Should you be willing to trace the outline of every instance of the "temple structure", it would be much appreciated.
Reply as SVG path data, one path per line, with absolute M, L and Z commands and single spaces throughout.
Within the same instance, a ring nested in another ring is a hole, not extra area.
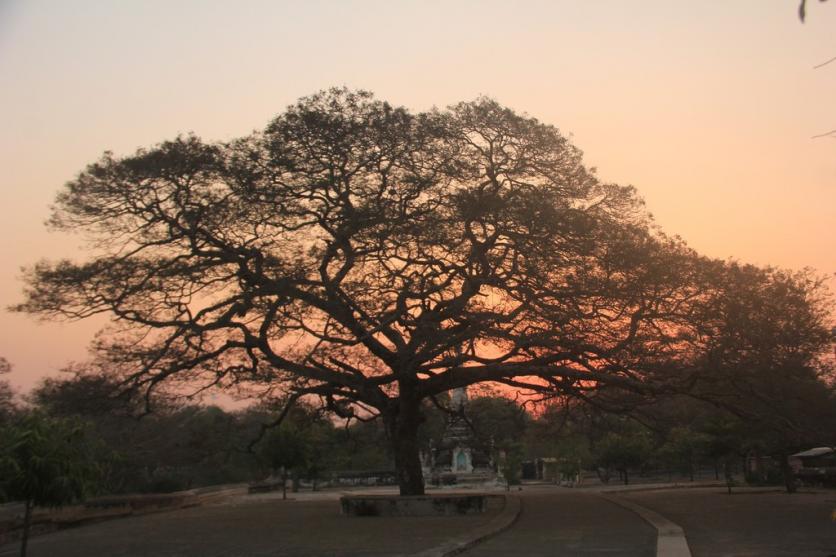
M 429 479 L 434 483 L 462 483 L 491 480 L 495 477 L 489 448 L 479 446 L 466 416 L 467 404 L 467 392 L 465 388 L 458 388 L 451 391 L 450 405 L 452 413 L 448 416 L 446 427 L 439 446 L 431 448 L 426 464 Z

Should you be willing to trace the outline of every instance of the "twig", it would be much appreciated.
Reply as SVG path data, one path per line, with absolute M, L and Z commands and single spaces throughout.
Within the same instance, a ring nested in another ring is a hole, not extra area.
M 817 69 L 836 61 L 836 56 L 824 62 L 817 65 L 813 66 L 813 69 Z
M 821 134 L 813 136 L 812 137 L 811 139 L 813 139 L 825 137 L 836 137 L 836 129 L 835 129 L 828 132 Z

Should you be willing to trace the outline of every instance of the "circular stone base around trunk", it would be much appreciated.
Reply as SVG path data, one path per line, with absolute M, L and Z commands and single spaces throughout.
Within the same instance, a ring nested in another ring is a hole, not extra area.
M 387 495 L 353 495 L 340 497 L 342 513 L 349 516 L 439 516 L 473 514 L 483 513 L 489 510 L 500 509 L 504 507 L 505 501 L 505 495 L 487 494 L 437 494 L 433 495 L 409 496 Z

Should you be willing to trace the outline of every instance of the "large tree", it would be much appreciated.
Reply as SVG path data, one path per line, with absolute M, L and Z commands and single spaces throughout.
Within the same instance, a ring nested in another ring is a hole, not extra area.
M 120 372 L 124 384 L 151 394 L 169 385 L 182 390 L 187 385 L 262 388 L 273 396 L 316 396 L 341 416 L 382 416 L 391 441 L 402 495 L 423 493 L 417 432 L 422 420 L 422 400 L 455 388 L 486 381 L 577 395 L 607 385 L 636 390 L 659 384 L 695 336 L 692 304 L 704 296 L 703 262 L 679 242 L 654 231 L 633 188 L 604 183 L 582 164 L 581 153 L 554 128 L 483 99 L 417 115 L 375 99 L 368 93 L 334 88 L 300 100 L 261 132 L 228 143 L 208 143 L 189 135 L 119 159 L 109 152 L 69 182 L 57 198 L 50 224 L 58 230 L 84 232 L 91 240 L 89 260 L 42 262 L 27 271 L 26 300 L 15 309 L 48 317 L 83 318 L 101 313 L 113 316 L 112 324 L 94 345 L 110 373 Z
M 741 419 L 740 428 L 751 442 L 780 458 L 789 491 L 794 488 L 787 456 L 802 448 L 833 443 L 836 427 L 836 386 L 834 382 L 833 337 L 830 326 L 833 316 L 833 307 L 823 279 L 815 276 L 809 270 L 793 272 L 735 264 L 724 265 L 721 275 L 722 286 L 717 288 L 703 323 L 706 334 L 705 347 L 694 363 L 692 394 L 725 407 Z

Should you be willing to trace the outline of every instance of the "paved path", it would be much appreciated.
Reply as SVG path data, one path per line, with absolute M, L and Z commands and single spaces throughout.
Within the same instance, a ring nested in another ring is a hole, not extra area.
M 683 528 L 693 557 L 753 556 L 776 557 L 836 557 L 836 490 L 804 491 L 791 495 L 779 490 L 736 488 L 730 497 L 723 488 L 698 488 L 692 489 L 622 493 L 618 496 L 660 513 Z
M 244 496 L 219 504 L 108 521 L 34 537 L 30 543 L 30 557 L 95 557 L 258 556 L 376 556 L 418 553 L 479 532 L 500 514 L 455 517 L 363 518 L 340 516 L 336 492 L 298 494 L 295 501 L 281 501 L 276 495 Z M 790 495 L 781 492 L 738 488 L 732 497 L 717 487 L 617 493 L 616 497 L 635 503 L 684 528 L 693 557 L 723 556 L 812 557 L 836 557 L 836 490 Z M 522 512 L 514 526 L 464 552 L 464 557 L 596 555 L 654 556 L 656 547 L 656 530 L 632 511 L 608 501 L 594 490 L 531 486 L 513 494 L 521 496 Z M 17 556 L 18 544 L 0 545 L 0 557 Z
M 693 557 L 688 546 L 684 531 L 681 527 L 653 510 L 628 500 L 611 495 L 602 494 L 603 497 L 636 513 L 655 528 L 657 533 L 656 557 Z
M 544 487 L 540 488 L 528 488 L 519 493 L 522 498 L 522 512 L 516 524 L 510 529 L 478 545 L 464 553 L 463 557 L 495 557 L 511 555 L 538 557 L 568 555 L 597 555 L 643 557 L 653 557 L 656 551 L 657 535 L 656 530 L 636 514 L 601 497 L 595 492 Z

